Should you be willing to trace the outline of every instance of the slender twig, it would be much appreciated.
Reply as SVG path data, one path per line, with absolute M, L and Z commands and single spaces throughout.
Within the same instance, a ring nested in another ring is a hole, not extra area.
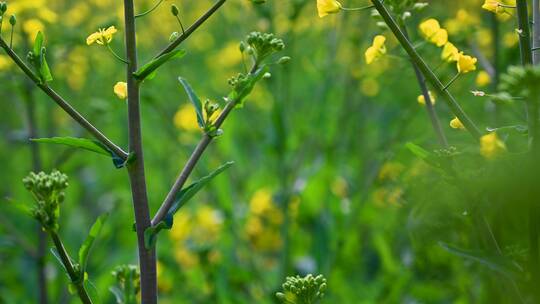
M 390 13 L 380 0 L 372 0 L 373 4 L 383 19 L 412 60 L 418 67 L 424 75 L 426 79 L 437 91 L 445 100 L 455 116 L 461 121 L 469 133 L 478 141 L 482 134 L 475 124 L 462 109 L 453 96 L 448 90 L 444 90 L 444 86 L 441 82 L 414 48 L 410 41 L 407 39 Z
M 177 15 L 175 16 L 181 28 L 182 32 L 182 34 L 186 34 L 185 33 L 184 27 L 179 16 Z
M 368 5 L 368 6 L 352 8 L 341 7 L 339 8 L 345 11 L 360 11 L 370 9 L 374 7 L 373 5 Z
M 130 63 L 129 62 L 123 58 L 118 55 L 111 47 L 110 44 L 107 44 L 107 48 L 114 57 L 118 60 L 126 64 Z
M 79 273 L 75 270 L 71 260 L 59 236 L 56 232 L 51 232 L 49 233 L 57 251 L 62 262 L 69 276 L 72 283 L 76 288 L 79 296 L 81 300 L 84 304 L 91 304 L 92 302 L 84 286 L 84 275 Z
M 133 0 L 124 0 L 125 30 L 126 56 L 129 63 L 126 70 L 126 75 L 128 91 L 128 125 L 129 151 L 135 155 L 134 161 L 127 166 L 130 181 L 135 218 L 136 229 L 138 244 L 139 263 L 141 276 L 140 280 L 141 288 L 141 303 L 148 304 L 157 304 L 157 286 L 156 263 L 156 253 L 155 246 L 149 249 L 145 248 L 144 232 L 150 225 L 150 216 L 145 175 L 141 125 L 140 106 L 140 92 L 139 83 L 134 76 L 138 66 L 137 57 L 136 30 Z
M 13 42 L 14 30 L 15 26 L 13 25 L 11 26 L 10 41 L 9 48 L 12 49 Z
M 47 95 L 54 101 L 71 117 L 99 141 L 117 155 L 123 159 L 127 159 L 128 154 L 115 144 L 78 112 L 62 97 L 46 84 L 42 83 L 40 79 L 35 74 L 13 50 L 9 48 L 5 41 L 0 36 L 0 48 L 4 49 L 7 54 L 24 73 Z
M 164 219 L 164 218 L 174 202 L 175 196 L 182 188 L 206 149 L 212 140 L 212 137 L 205 133 L 192 153 L 166 197 L 155 216 L 152 218 L 152 225 L 155 225 Z M 216 120 L 215 127 L 219 128 L 235 106 L 236 102 L 234 101 L 230 101 Z
M 475 57 L 477 57 L 480 64 L 492 79 L 495 79 L 496 77 L 495 67 L 494 66 L 479 48 L 475 42 L 471 42 L 470 45 L 473 53 Z
M 411 61 L 421 92 L 424 97 L 426 109 L 431 122 L 433 128 L 437 136 L 437 138 L 441 147 L 446 148 L 448 147 L 448 142 L 440 123 L 439 119 L 435 111 L 433 102 L 429 93 L 426 83 L 425 78 L 415 63 L 411 59 Z M 403 21 L 401 25 L 404 35 L 408 40 L 408 34 L 407 29 Z
M 458 72 L 444 87 L 443 90 L 447 91 L 449 87 L 460 77 L 461 73 Z
M 521 60 L 523 65 L 528 65 L 532 64 L 532 56 L 530 35 L 529 18 L 528 14 L 527 1 L 525 0 L 516 0 L 517 10 L 517 18 L 518 22 L 520 51 L 521 55 Z
M 142 13 L 135 15 L 135 18 L 139 18 L 147 15 L 151 13 L 161 5 L 164 0 L 159 0 L 153 7 L 146 11 Z
M 155 58 L 159 57 L 174 50 L 177 47 L 202 25 L 205 21 L 215 13 L 227 0 L 220 0 L 214 4 L 208 11 L 197 20 L 187 29 L 185 31 L 182 35 L 177 38 L 156 55 L 153 57 Z

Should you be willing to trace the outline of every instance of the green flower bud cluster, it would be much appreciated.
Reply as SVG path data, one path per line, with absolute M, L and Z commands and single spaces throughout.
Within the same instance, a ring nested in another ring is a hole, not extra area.
M 286 282 L 282 285 L 283 291 L 276 293 L 276 297 L 286 304 L 301 304 L 316 303 L 324 297 L 324 293 L 327 287 L 326 280 L 323 275 L 314 276 L 309 274 L 303 278 L 299 276 L 285 278 Z
M 214 125 L 214 120 L 218 117 L 212 117 L 214 116 L 218 116 L 214 114 L 216 114 L 219 108 L 219 104 L 215 103 L 208 99 L 204 102 L 205 119 L 205 123 L 204 132 L 210 136 L 212 137 L 216 137 L 222 135 L 223 131 L 219 129 Z
M 132 288 L 134 289 L 133 292 L 134 295 L 138 294 L 140 290 L 140 273 L 138 267 L 134 265 L 130 265 L 124 264 L 126 265 L 120 265 L 115 268 L 116 269 L 110 273 L 115 277 L 122 290 L 128 290 Z
M 282 51 L 285 47 L 283 40 L 278 38 L 275 38 L 274 34 L 270 33 L 251 32 L 251 33 L 247 35 L 245 44 L 242 42 L 240 45 L 240 49 L 243 53 L 244 48 L 249 55 L 252 55 L 256 63 L 258 64 L 276 52 Z
M 64 190 L 68 187 L 68 177 L 56 170 L 48 174 L 41 172 L 37 174 L 33 172 L 23 179 L 23 183 L 26 189 L 32 193 L 37 204 L 31 209 L 32 216 L 41 223 L 42 226 L 45 231 L 56 231 L 58 228 L 58 220 L 60 212 L 60 204 L 65 200 L 65 194 Z
M 540 66 L 528 66 L 524 67 L 518 66 L 513 66 L 508 69 L 506 73 L 501 76 L 501 83 L 499 89 L 501 90 L 522 98 L 536 98 L 540 90 L 538 84 L 540 81 Z

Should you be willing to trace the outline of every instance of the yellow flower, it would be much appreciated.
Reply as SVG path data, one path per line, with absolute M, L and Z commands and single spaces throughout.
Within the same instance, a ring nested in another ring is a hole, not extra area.
M 465 129 L 465 128 L 461 121 L 456 117 L 450 121 L 450 127 L 454 129 Z
M 425 105 L 425 98 L 423 94 L 422 94 L 417 97 L 417 102 L 421 105 Z M 431 103 L 434 105 L 436 101 L 435 95 L 430 91 L 428 91 L 428 93 L 430 97 Z
M 485 2 L 482 6 L 483 9 L 496 13 L 498 13 L 499 7 L 499 2 L 495 0 L 485 0 Z
M 435 19 L 431 18 L 423 22 L 418 26 L 420 30 L 424 36 L 424 37 L 429 38 L 436 34 L 441 28 L 439 22 Z
M 36 19 L 30 19 L 25 21 L 24 22 L 22 26 L 22 27 L 24 31 L 30 38 L 30 39 L 34 39 L 34 38 L 39 31 L 43 32 L 45 27 L 43 23 L 40 20 Z
M 271 192 L 267 189 L 261 189 L 257 191 L 256 191 L 250 201 L 250 211 L 254 214 L 258 215 L 262 215 L 267 212 L 272 208 L 272 196 Z
M 463 74 L 476 70 L 476 66 L 477 58 L 470 56 L 462 54 L 464 53 L 459 53 L 457 62 L 457 66 L 458 72 Z
M 113 36 L 117 31 L 117 29 L 113 26 L 108 27 L 110 28 L 104 29 L 100 29 L 96 32 L 95 32 L 88 36 L 86 41 L 87 45 L 91 45 L 94 43 L 96 43 L 100 45 L 105 45 L 109 44 L 112 40 Z
M 341 8 L 341 4 L 337 1 L 333 0 L 317 0 L 317 5 L 318 13 L 320 18 L 324 17 L 330 14 L 338 13 L 339 12 Z
M 489 85 L 491 82 L 491 78 L 489 74 L 485 71 L 480 71 L 477 76 L 476 79 L 476 85 L 479 87 L 483 87 Z
M 114 92 L 118 98 L 122 99 L 126 99 L 127 97 L 127 83 L 123 82 L 117 82 L 113 88 Z
M 504 143 L 500 140 L 495 132 L 482 136 L 480 140 L 480 154 L 487 159 L 493 159 L 497 157 L 500 153 L 506 151 L 506 147 Z
M 386 54 L 386 47 L 385 45 L 386 37 L 385 37 L 381 35 L 377 35 L 374 39 L 373 42 L 372 46 L 371 46 L 366 50 L 365 55 L 365 59 L 367 64 L 371 64 L 372 63 L 377 59 L 385 54 Z
M 444 29 L 440 27 L 440 23 L 435 19 L 431 18 L 423 22 L 418 26 L 421 32 L 427 40 L 435 44 L 439 47 L 444 46 L 448 41 L 448 32 Z
M 448 42 L 444 45 L 443 50 L 441 55 L 441 59 L 450 62 L 456 61 L 458 60 L 459 50 L 450 42 Z

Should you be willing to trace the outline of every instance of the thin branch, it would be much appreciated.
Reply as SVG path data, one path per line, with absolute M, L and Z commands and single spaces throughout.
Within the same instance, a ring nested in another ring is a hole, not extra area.
M 110 140 L 77 111 L 64 99 L 56 92 L 46 84 L 43 84 L 41 81 L 24 61 L 8 46 L 4 40 L 0 36 L 0 48 L 4 49 L 7 54 L 24 73 L 47 95 L 54 101 L 70 116 L 78 123 L 98 140 L 117 155 L 126 161 L 128 154 Z
M 164 0 L 159 0 L 153 7 L 146 11 L 142 13 L 135 15 L 135 18 L 138 18 L 143 17 L 151 13 L 161 5 Z
M 209 145 L 213 138 L 207 134 L 204 134 L 203 137 L 197 145 L 179 175 L 156 214 L 152 220 L 152 225 L 155 225 L 164 219 L 167 213 L 170 209 L 174 201 L 176 195 L 182 188 L 206 149 Z M 234 101 L 230 101 L 215 122 L 215 126 L 218 130 L 222 124 L 234 107 L 236 103 Z
M 181 35 L 172 42 L 154 57 L 155 58 L 159 57 L 174 50 L 177 47 L 193 33 L 210 17 L 228 0 L 220 0 L 214 4 L 208 11 L 197 20 Z
M 448 142 L 443 130 L 439 119 L 436 113 L 434 108 L 434 104 L 432 100 L 427 87 L 425 78 L 422 74 L 417 65 L 411 60 L 412 65 L 422 94 L 424 97 L 425 102 L 426 110 L 430 119 L 432 126 L 437 136 L 440 145 L 444 148 L 448 148 Z M 405 22 L 401 22 L 401 26 L 404 34 L 408 40 L 408 36 L 407 29 L 404 23 Z
M 445 100 L 455 116 L 462 122 L 469 133 L 478 141 L 482 135 L 482 134 L 473 121 L 468 116 L 457 102 L 453 96 L 448 90 L 444 90 L 444 86 L 439 79 L 430 68 L 414 48 L 410 41 L 405 36 L 392 16 L 385 6 L 383 5 L 381 0 L 372 0 L 372 2 L 383 19 L 412 60 L 418 67 L 421 71 L 426 79 L 437 91 Z
M 78 294 L 81 300 L 85 304 L 93 304 L 84 286 L 84 274 L 77 273 L 75 270 L 71 260 L 60 238 L 56 232 L 49 232 L 61 260 L 69 276 L 71 281 L 75 285 Z
M 495 67 L 483 53 L 475 42 L 471 42 L 470 44 L 473 54 L 477 57 L 480 64 L 489 75 L 491 79 L 495 79 L 497 77 Z

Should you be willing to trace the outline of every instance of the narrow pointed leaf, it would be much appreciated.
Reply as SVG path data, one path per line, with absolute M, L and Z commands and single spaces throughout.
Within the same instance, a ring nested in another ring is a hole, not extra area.
M 97 218 L 96 222 L 93 224 L 87 237 L 81 246 L 78 253 L 79 259 L 79 264 L 81 267 L 81 273 L 84 274 L 86 270 L 87 263 L 90 250 L 95 240 L 98 236 L 108 216 L 108 213 L 105 213 Z
M 134 77 L 139 80 L 143 80 L 147 78 L 153 78 L 154 73 L 160 66 L 173 59 L 182 57 L 186 54 L 185 50 L 177 50 L 162 55 L 162 56 L 156 58 L 146 64 L 137 71 L 133 73 Z
M 204 118 L 203 113 L 202 104 L 200 100 L 189 84 L 184 78 L 180 77 L 178 79 L 184 88 L 189 98 L 189 99 L 194 106 L 196 111 L 197 118 L 197 122 L 200 128 L 204 128 L 205 126 Z

